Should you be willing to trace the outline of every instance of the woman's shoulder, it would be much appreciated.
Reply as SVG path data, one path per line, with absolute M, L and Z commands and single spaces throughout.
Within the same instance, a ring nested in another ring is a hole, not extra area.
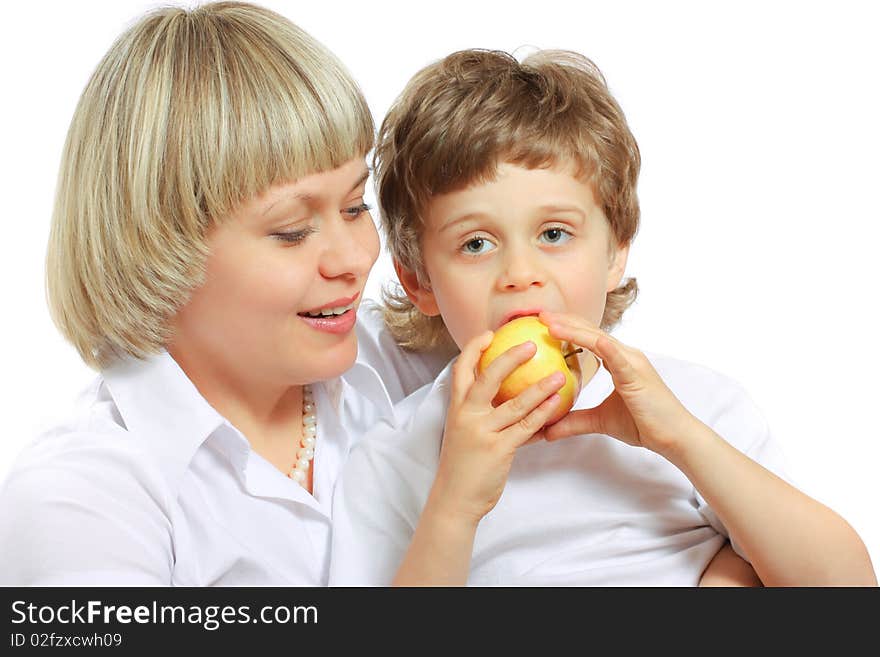
M 109 393 L 103 377 L 99 376 L 77 394 L 72 403 L 54 413 L 51 419 L 46 420 L 31 441 L 24 447 L 13 465 L 13 469 L 53 463 L 71 466 L 111 453 L 120 454 L 130 453 L 132 458 L 142 457 L 142 444 L 132 438 L 126 427 L 117 405 Z
M 147 450 L 127 432 L 111 399 L 106 399 L 100 382 L 81 395 L 65 417 L 43 431 L 21 451 L 0 485 L 0 543 L 7 558 L 0 565 L 0 583 L 20 585 L 113 582 L 123 573 L 126 559 L 161 564 L 155 571 L 164 573 L 170 539 L 170 492 L 165 480 L 153 463 Z M 151 581 L 129 573 L 127 583 Z
M 99 377 L 84 389 L 64 411 L 56 414 L 18 454 L 0 487 L 0 517 L 11 505 L 28 507 L 33 514 L 42 506 L 56 504 L 60 500 L 92 495 L 107 497 L 141 490 L 155 497 L 163 486 L 162 478 L 157 476 L 154 459 L 144 442 L 134 438 L 127 429 L 116 405 L 108 393 L 103 378 Z

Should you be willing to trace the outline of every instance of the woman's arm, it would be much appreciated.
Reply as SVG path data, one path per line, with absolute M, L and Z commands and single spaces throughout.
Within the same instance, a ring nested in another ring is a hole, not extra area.
M 699 586 L 704 587 L 760 587 L 764 585 L 750 564 L 736 553 L 729 542 L 725 543 L 712 559 L 701 576 Z

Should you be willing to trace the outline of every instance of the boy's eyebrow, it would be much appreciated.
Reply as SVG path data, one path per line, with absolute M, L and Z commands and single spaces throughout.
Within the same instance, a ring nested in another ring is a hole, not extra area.
M 556 213 L 577 213 L 582 219 L 586 218 L 587 214 L 583 208 L 577 205 L 561 204 L 557 205 L 553 204 L 539 206 L 538 210 L 542 213 L 547 213 L 551 214 Z
M 442 232 L 459 223 L 469 220 L 487 219 L 489 215 L 482 212 L 471 212 L 466 214 L 450 218 L 441 225 L 438 232 Z
M 563 204 L 547 204 L 539 206 L 536 210 L 540 214 L 569 213 L 577 214 L 582 221 L 589 215 L 581 206 L 561 203 Z M 454 217 L 449 219 L 442 224 L 437 232 L 442 232 L 458 224 L 468 220 L 474 220 L 487 219 L 491 217 L 489 214 L 477 211 Z

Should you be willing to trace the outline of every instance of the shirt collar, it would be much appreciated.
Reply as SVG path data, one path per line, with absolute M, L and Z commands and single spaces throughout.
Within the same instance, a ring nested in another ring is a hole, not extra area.
M 378 410 L 379 414 L 387 419 L 394 418 L 394 404 L 381 377 L 373 367 L 365 362 L 358 360 L 353 366 L 338 379 L 326 382 L 326 390 L 338 414 L 341 410 L 343 388 L 342 381 L 367 399 Z
M 215 431 L 220 439 L 217 446 L 238 469 L 243 471 L 248 461 L 249 446 L 237 430 L 233 428 L 223 416 L 210 405 L 167 351 L 143 359 L 125 358 L 102 371 L 103 379 L 129 432 L 142 441 L 157 457 L 156 461 L 171 486 L 176 486 L 198 449 Z M 386 418 L 394 418 L 392 401 L 377 371 L 365 362 L 358 361 L 343 376 L 322 382 L 335 415 L 341 416 L 346 384 L 367 399 Z
M 208 403 L 172 357 L 165 351 L 143 359 L 125 358 L 102 371 L 103 378 L 128 431 L 136 439 L 142 441 L 147 450 L 156 454 L 156 463 L 173 487 L 177 483 L 202 443 L 220 426 L 226 423 L 225 419 Z

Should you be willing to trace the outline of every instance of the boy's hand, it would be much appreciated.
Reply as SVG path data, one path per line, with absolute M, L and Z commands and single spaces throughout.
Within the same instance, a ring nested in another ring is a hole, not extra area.
M 452 370 L 452 387 L 438 469 L 429 502 L 447 514 L 457 515 L 475 526 L 494 507 L 501 495 L 517 448 L 531 441 L 550 418 L 560 400 L 557 392 L 565 382 L 562 372 L 554 373 L 523 391 L 520 395 L 496 407 L 491 404 L 502 382 L 516 367 L 530 359 L 536 352 L 536 344 L 529 342 L 512 347 L 496 359 L 478 376 L 475 371 L 481 355 L 489 345 L 493 336 L 492 332 L 486 332 L 470 341 L 461 352 Z
M 573 411 L 543 432 L 548 441 L 579 434 L 598 433 L 609 435 L 633 446 L 642 446 L 668 458 L 670 450 L 675 448 L 677 438 L 697 421 L 673 394 L 642 352 L 625 345 L 580 317 L 544 311 L 539 317 L 549 328 L 551 336 L 585 348 L 601 359 L 612 378 L 615 389 L 605 401 L 594 409 Z

